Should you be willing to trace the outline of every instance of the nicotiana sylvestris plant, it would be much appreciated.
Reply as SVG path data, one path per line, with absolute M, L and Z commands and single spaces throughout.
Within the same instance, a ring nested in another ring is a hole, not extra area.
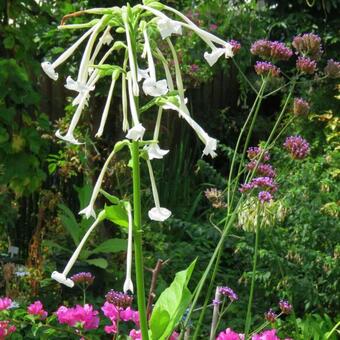
M 90 102 L 91 92 L 95 91 L 96 84 L 102 77 L 110 77 L 111 82 L 96 137 L 101 138 L 107 120 L 117 81 L 121 80 L 123 123 L 122 129 L 126 134 L 125 139 L 118 142 L 104 164 L 96 183 L 88 206 L 79 212 L 87 218 L 94 217 L 95 220 L 84 236 L 62 273 L 52 272 L 52 278 L 69 287 L 74 287 L 74 282 L 67 277 L 92 231 L 108 214 L 108 209 L 103 209 L 97 215 L 95 209 L 96 199 L 101 192 L 112 202 L 115 208 L 110 210 L 126 217 L 126 221 L 121 225 L 128 226 L 128 243 L 126 265 L 126 278 L 123 288 L 124 292 L 135 292 L 131 275 L 132 251 L 132 239 L 134 240 L 137 298 L 142 339 L 166 339 L 180 320 L 191 298 L 187 285 L 193 269 L 194 263 L 186 270 L 177 274 L 174 283 L 162 294 L 171 294 L 175 291 L 179 301 L 173 301 L 173 306 L 166 307 L 166 296 L 162 295 L 156 303 L 148 325 L 145 303 L 143 268 L 140 180 L 140 162 L 145 161 L 149 174 L 155 206 L 149 210 L 148 217 L 154 221 L 163 222 L 171 216 L 171 211 L 161 205 L 151 162 L 156 159 L 161 159 L 171 151 L 161 149 L 159 136 L 163 111 L 168 110 L 178 114 L 195 132 L 204 145 L 203 155 L 216 156 L 217 140 L 211 137 L 193 118 L 188 110 L 177 53 L 171 41 L 171 37 L 183 34 L 186 30 L 196 33 L 207 45 L 207 51 L 202 55 L 211 67 L 222 57 L 229 58 L 233 57 L 233 48 L 231 44 L 200 28 L 180 12 L 157 1 L 144 0 L 141 5 L 106 8 L 96 8 L 74 13 L 65 17 L 59 29 L 76 30 L 86 30 L 79 39 L 62 53 L 54 62 L 44 61 L 41 67 L 52 80 L 58 80 L 57 67 L 67 61 L 81 45 L 85 45 L 78 71 L 77 78 L 67 77 L 65 87 L 76 94 L 72 104 L 75 110 L 67 131 L 57 131 L 56 136 L 68 143 L 82 144 L 81 136 L 75 135 L 75 130 L 85 108 Z M 131 157 L 133 184 L 133 202 L 119 199 L 102 191 L 101 186 L 109 164 L 114 155 L 126 147 L 130 150 Z M 154 106 L 158 107 L 152 139 L 144 139 L 144 135 L 148 133 L 143 125 L 142 113 Z M 83 14 L 92 14 L 98 18 L 83 24 L 65 24 L 65 20 Z M 158 40 L 163 40 L 168 47 L 173 60 L 166 59 L 159 47 Z M 122 65 L 111 65 L 108 58 L 114 53 L 119 53 L 123 58 Z M 172 63 L 175 69 L 175 83 L 170 70 Z M 163 67 L 156 72 L 155 60 Z

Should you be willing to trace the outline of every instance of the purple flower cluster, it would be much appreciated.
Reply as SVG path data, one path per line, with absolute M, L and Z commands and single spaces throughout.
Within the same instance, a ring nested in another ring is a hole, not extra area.
M 264 76 L 278 77 L 280 74 L 280 68 L 269 62 L 263 62 L 257 61 L 254 67 L 255 68 L 255 72 L 259 75 Z
M 274 178 L 266 177 L 259 177 L 252 179 L 252 181 L 246 184 L 242 184 L 240 190 L 242 193 L 255 189 L 259 188 L 260 189 L 264 189 L 270 193 L 273 193 L 277 191 L 277 183 L 272 179 Z
M 265 317 L 266 321 L 271 322 L 271 323 L 275 322 L 275 321 L 278 316 L 272 309 L 269 309 L 269 311 L 265 313 Z
M 290 314 L 292 310 L 292 306 L 288 301 L 284 300 L 280 300 L 279 302 L 279 306 L 282 312 L 282 313 L 286 314 Z
M 232 45 L 232 51 L 235 56 L 239 51 L 241 49 L 241 45 L 238 41 L 234 40 L 231 40 L 227 42 L 231 45 Z
M 270 202 L 272 200 L 272 196 L 270 192 L 266 191 L 261 191 L 260 193 L 259 191 L 258 198 L 261 203 Z
M 224 286 L 225 287 L 220 287 L 219 290 L 220 294 L 227 297 L 232 301 L 234 301 L 238 300 L 238 296 L 230 287 Z
M 310 104 L 305 100 L 301 98 L 295 98 L 294 101 L 294 106 L 293 111 L 296 116 L 306 116 L 309 112 L 310 108 Z
M 268 151 L 264 151 L 259 147 L 249 147 L 247 151 L 247 157 L 251 160 L 258 159 L 256 160 L 261 160 L 265 161 L 265 162 L 270 160 L 270 155 Z
M 283 145 L 285 149 L 289 152 L 293 159 L 303 159 L 308 155 L 310 151 L 310 147 L 308 142 L 300 136 L 296 135 L 298 136 L 291 136 L 287 137 Z
M 75 284 L 89 286 L 93 284 L 95 277 L 89 272 L 81 272 L 71 276 L 71 279 Z
M 122 292 L 118 292 L 113 290 L 110 290 L 105 296 L 106 300 L 117 307 L 125 308 L 130 307 L 133 301 L 133 296 L 126 294 Z
M 340 78 L 340 62 L 335 61 L 332 59 L 331 59 L 327 61 L 327 64 L 325 68 L 324 69 L 325 74 L 329 77 L 332 78 L 337 79 L 335 78 Z
M 260 57 L 265 59 L 280 60 L 287 60 L 291 57 L 293 53 L 292 50 L 285 46 L 282 42 L 276 41 L 271 41 L 264 39 L 260 39 L 262 40 L 255 41 L 252 45 L 250 50 L 253 55 L 255 55 L 260 56 Z
M 276 172 L 272 165 L 269 164 L 259 163 L 255 160 L 253 160 L 247 164 L 247 170 L 250 171 L 254 170 L 256 168 L 256 174 L 266 177 L 272 177 L 272 178 L 276 177 Z
M 305 57 L 299 56 L 296 62 L 296 69 L 302 73 L 309 74 L 314 74 L 316 70 L 317 65 L 316 61 L 308 57 Z
M 298 53 L 304 56 L 308 56 L 313 59 L 315 60 L 319 60 L 323 52 L 322 50 L 321 39 L 318 35 L 311 33 L 307 33 L 305 34 L 296 36 L 293 40 L 292 44 Z

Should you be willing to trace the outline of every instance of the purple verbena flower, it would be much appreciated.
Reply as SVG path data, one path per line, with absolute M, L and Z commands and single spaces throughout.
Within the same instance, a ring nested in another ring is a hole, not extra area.
M 261 154 L 261 160 L 263 160 L 265 162 L 270 160 L 270 155 L 268 151 L 263 151 L 263 149 L 259 147 L 249 147 L 247 151 L 247 156 L 250 160 L 254 160 L 255 159 L 259 160 Z
M 107 301 L 117 307 L 125 308 L 130 307 L 133 301 L 133 296 L 126 294 L 122 292 L 118 292 L 113 290 L 111 290 L 105 295 L 106 301 Z
M 234 301 L 238 300 L 238 296 L 230 287 L 224 286 L 225 287 L 220 287 L 219 291 L 221 295 L 226 296 L 232 301 Z
M 195 73 L 199 70 L 199 66 L 196 64 L 191 64 L 190 67 L 190 72 Z
M 283 145 L 285 149 L 289 152 L 293 159 L 303 159 L 308 155 L 310 151 L 310 147 L 308 142 L 300 136 L 296 135 L 298 136 L 291 136 L 287 137 Z
M 302 73 L 309 74 L 314 74 L 316 70 L 317 65 L 316 61 L 311 59 L 307 57 L 302 57 L 300 56 L 296 62 L 296 69 Z
M 262 40 L 255 41 L 252 45 L 250 50 L 253 55 L 256 55 L 261 57 L 265 59 L 282 60 L 287 60 L 291 57 L 293 53 L 292 50 L 285 46 L 285 44 L 281 42 L 277 41 L 271 41 L 264 39 L 260 39 Z
M 269 62 L 263 62 L 257 61 L 254 67 L 255 68 L 255 72 L 259 75 L 264 76 L 268 75 L 274 77 L 278 77 L 280 74 L 280 69 L 276 66 Z
M 266 177 L 272 177 L 272 178 L 276 177 L 276 172 L 274 168 L 270 164 L 260 163 L 258 165 L 258 161 L 254 160 L 253 160 L 247 164 L 247 170 L 250 171 L 254 170 L 256 168 L 255 174 Z M 257 169 L 256 167 L 257 165 Z
M 272 196 L 270 192 L 266 191 L 261 191 L 260 193 L 259 191 L 258 198 L 261 203 L 270 202 L 272 200 Z
M 306 33 L 306 34 L 295 36 L 292 43 L 293 47 L 297 50 L 297 52 L 303 56 L 308 56 L 313 59 L 315 60 L 319 60 L 323 52 L 322 50 L 321 39 L 318 35 L 311 33 Z
M 269 311 L 265 313 L 265 317 L 266 321 L 271 322 L 271 323 L 275 322 L 276 318 L 277 318 L 277 314 L 271 309 L 269 309 Z
M 71 278 L 71 279 L 75 284 L 89 286 L 93 284 L 95 277 L 89 272 L 79 272 L 81 273 L 74 274 Z
M 295 98 L 294 101 L 294 107 L 293 111 L 296 116 L 306 116 L 309 112 L 310 108 L 310 104 L 305 100 L 301 98 Z
M 329 77 L 332 78 L 337 79 L 335 78 L 340 78 L 340 62 L 335 61 L 332 59 L 331 59 L 327 61 L 327 64 L 325 68 L 324 69 L 325 74 Z
M 280 300 L 279 302 L 279 306 L 282 312 L 282 313 L 287 314 L 289 314 L 292 310 L 292 306 L 288 301 L 284 300 Z
M 210 30 L 214 31 L 214 29 L 215 31 L 218 27 L 219 26 L 213 23 L 211 24 L 210 25 Z
M 234 40 L 231 40 L 227 42 L 231 45 L 232 45 L 232 51 L 235 56 L 239 51 L 241 49 L 241 45 L 238 41 Z

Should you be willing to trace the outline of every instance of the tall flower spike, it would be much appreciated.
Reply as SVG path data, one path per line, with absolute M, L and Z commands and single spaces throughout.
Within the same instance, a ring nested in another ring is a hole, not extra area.
M 77 108 L 76 111 L 73 116 L 68 130 L 65 136 L 61 135 L 61 133 L 59 129 L 55 134 L 57 137 L 69 143 L 78 145 L 81 144 L 73 135 L 74 130 L 76 127 L 78 123 L 81 116 L 81 114 L 87 102 L 89 93 L 92 87 L 93 89 L 95 84 L 98 79 L 99 79 L 99 75 L 94 78 L 94 79 L 92 83 L 90 84 L 85 92 L 82 96 L 79 103 Z
M 95 30 L 96 26 L 94 26 L 91 28 L 86 32 L 72 45 L 65 51 L 51 64 L 51 63 L 46 61 L 41 64 L 42 67 L 44 71 L 51 79 L 56 80 L 58 79 L 58 73 L 55 72 L 55 69 L 60 65 L 66 61 L 75 51 L 86 38 Z
M 150 210 L 149 209 L 148 215 L 151 220 L 162 222 L 169 218 L 171 215 L 171 211 L 167 209 L 160 206 L 159 198 L 155 180 L 150 160 L 146 160 L 147 164 L 150 178 L 152 191 L 155 204 L 155 207 Z
M 174 110 L 178 112 L 180 117 L 185 119 L 187 122 L 194 130 L 198 136 L 205 145 L 203 152 L 204 155 L 209 155 L 213 158 L 217 155 L 215 151 L 217 147 L 217 140 L 209 136 L 196 121 L 193 120 L 185 111 L 178 107 L 174 104 L 170 102 L 166 102 L 166 104 L 162 106 L 165 109 L 169 109 Z M 184 102 L 181 104 L 185 106 Z
M 145 134 L 145 129 L 139 121 L 134 97 L 132 88 L 133 86 L 130 72 L 129 71 L 127 75 L 128 85 L 129 99 L 131 115 L 132 115 L 132 119 L 134 126 L 130 129 L 129 130 L 126 136 L 126 138 L 136 141 L 143 138 L 144 132 Z
M 133 95 L 135 96 L 139 96 L 139 90 L 137 78 L 137 71 L 138 67 L 137 66 L 137 62 L 135 59 L 131 41 L 130 33 L 127 15 L 126 10 L 123 13 L 123 18 L 125 29 L 127 43 L 129 63 L 132 80 L 133 90 Z
M 130 203 L 128 203 L 126 208 L 128 216 L 128 244 L 127 248 L 126 269 L 126 276 L 123 288 L 124 293 L 127 293 L 129 290 L 132 294 L 134 291 L 133 283 L 131 278 L 132 258 L 132 250 L 133 224 L 133 220 L 131 211 L 131 207 Z
M 128 104 L 126 82 L 127 84 L 125 73 L 126 75 L 127 58 L 127 54 L 125 53 L 126 54 L 125 59 L 123 65 L 123 73 L 121 79 L 122 77 L 122 86 L 121 84 L 122 90 L 122 107 L 123 117 L 122 128 L 123 132 L 127 132 L 129 130 L 128 113 Z
M 91 216 L 96 217 L 95 211 L 94 210 L 94 206 L 95 202 L 100 190 L 102 182 L 108 166 L 115 153 L 115 150 L 113 150 L 105 162 L 99 176 L 97 180 L 91 196 L 90 202 L 88 206 L 79 212 L 79 214 L 84 214 L 87 219 Z
M 152 143 L 146 147 L 146 149 L 148 153 L 149 160 L 156 159 L 162 159 L 169 151 L 170 150 L 165 150 L 160 148 L 157 142 L 153 143 Z M 156 123 L 153 138 L 153 140 L 157 141 L 159 137 L 160 125 L 161 125 L 162 111 L 163 111 L 162 107 L 159 107 Z
M 98 217 L 91 226 L 86 233 L 77 247 L 70 259 L 65 267 L 64 271 L 61 273 L 54 271 L 51 276 L 51 278 L 71 288 L 74 286 L 74 282 L 69 278 L 67 278 L 68 273 L 69 273 L 77 259 L 83 247 L 89 236 L 102 219 L 105 213 L 103 210 L 98 216 Z
M 149 95 L 154 97 L 158 97 L 164 95 L 168 92 L 167 82 L 165 79 L 157 81 L 156 76 L 156 71 L 149 40 L 147 32 L 147 28 L 145 27 L 143 31 L 144 39 L 145 42 L 144 45 L 148 61 L 148 68 L 150 75 L 150 76 L 145 79 L 143 83 L 143 90 L 146 95 Z
M 111 83 L 106 102 L 103 113 L 102 114 L 100 125 L 97 134 L 96 132 L 96 137 L 101 137 L 103 133 L 107 118 L 109 111 L 112 98 L 112 95 L 114 90 L 115 84 L 120 74 L 120 72 L 118 71 L 114 71 L 112 74 L 112 78 Z

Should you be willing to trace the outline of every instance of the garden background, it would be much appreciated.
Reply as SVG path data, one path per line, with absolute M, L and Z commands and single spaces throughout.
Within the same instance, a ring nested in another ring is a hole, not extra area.
M 0 5 L 0 243 L 1 258 L 0 295 L 12 296 L 19 304 L 40 298 L 50 310 L 62 301 L 76 302 L 79 297 L 71 290 L 51 281 L 50 274 L 56 268 L 61 269 L 90 223 L 76 214 L 79 208 L 86 206 L 99 170 L 116 141 L 122 139 L 120 107 L 112 104 L 108 123 L 101 141 L 94 138 L 105 102 L 107 84 L 97 85 L 95 97 L 81 125 L 81 130 L 86 139 L 85 146 L 66 145 L 54 136 L 56 129 L 65 126 L 71 115 L 70 92 L 64 88 L 64 77 L 74 71 L 80 54 L 59 69 L 60 81 L 53 82 L 43 74 L 39 64 L 47 57 L 51 59 L 62 52 L 65 41 L 70 43 L 77 38 L 67 31 L 57 31 L 56 27 L 64 15 L 86 8 L 112 6 L 112 1 L 33 1 L 1 0 Z M 290 134 L 301 134 L 311 143 L 311 154 L 302 162 L 288 162 L 278 146 L 272 161 L 279 172 L 280 191 L 285 193 L 279 199 L 284 207 L 283 217 L 263 233 L 256 276 L 257 288 L 254 301 L 255 319 L 263 319 L 263 314 L 281 298 L 288 299 L 294 305 L 294 311 L 281 326 L 300 339 L 318 339 L 339 321 L 340 278 L 339 177 L 339 81 L 334 79 L 303 88 L 301 95 L 308 96 L 313 104 L 308 119 L 296 121 L 289 129 Z M 203 193 L 210 188 L 224 189 L 234 145 L 254 96 L 234 63 L 227 59 L 211 68 L 202 60 L 196 45 L 202 44 L 191 35 L 176 40 L 191 110 L 196 120 L 219 141 L 218 157 L 212 160 L 201 156 L 201 150 L 190 129 L 179 122 L 169 119 L 162 125 L 163 143 L 172 152 L 155 169 L 163 204 L 173 212 L 172 217 L 163 223 L 144 221 L 145 268 L 153 268 L 158 259 L 170 260 L 160 273 L 156 291 L 161 293 L 177 273 L 198 257 L 191 283 L 194 287 L 205 268 L 220 236 L 210 221 L 216 217 L 223 217 L 223 209 L 212 206 Z M 226 40 L 235 39 L 243 45 L 236 58 L 238 65 L 254 85 L 257 81 L 249 49 L 253 41 L 264 38 L 290 43 L 293 37 L 301 33 L 314 32 L 321 36 L 324 52 L 324 67 L 327 59 L 337 59 L 340 51 L 339 14 L 340 3 L 336 0 L 294 1 L 167 1 L 203 27 Z M 95 304 L 110 289 L 122 285 L 125 273 L 125 235 L 106 221 L 90 241 L 73 271 L 91 271 L 97 278 L 89 291 L 90 301 Z M 227 315 L 234 329 L 241 326 L 245 316 L 252 266 L 253 234 L 236 227 L 226 241 L 216 283 L 234 288 L 240 298 Z M 128 157 L 119 157 L 112 161 L 103 187 L 110 193 L 122 194 L 130 187 Z M 279 93 L 266 99 L 250 144 L 257 145 L 270 132 L 281 98 Z M 142 183 L 144 207 L 152 200 L 149 182 Z M 8 248 L 19 247 L 19 254 L 9 259 Z M 146 273 L 146 286 L 150 284 L 151 274 Z M 124 1 L 114 1 L 114 5 L 123 5 Z M 207 315 L 207 333 L 211 315 Z M 114 238 L 109 244 L 103 241 Z

